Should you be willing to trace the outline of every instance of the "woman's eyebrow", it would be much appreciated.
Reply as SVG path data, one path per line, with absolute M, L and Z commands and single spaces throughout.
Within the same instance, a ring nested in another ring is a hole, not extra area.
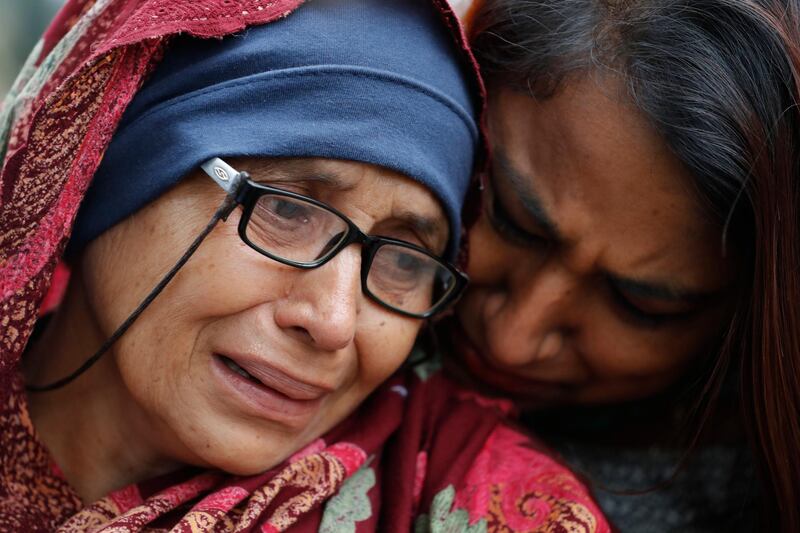
M 725 290 L 698 290 L 682 287 L 671 283 L 644 281 L 608 273 L 607 277 L 616 287 L 626 293 L 639 298 L 672 302 L 704 303 L 717 297 Z
M 444 246 L 447 232 L 445 221 L 440 217 L 431 217 L 419 214 L 419 213 L 407 210 L 403 210 L 393 214 L 393 218 L 400 221 L 421 237 L 426 239 L 432 244 L 439 246 Z
M 295 161 L 281 163 L 269 162 L 262 165 L 254 165 L 254 174 L 252 178 L 257 181 L 267 181 L 275 183 L 294 181 L 294 182 L 311 183 L 321 185 L 331 190 L 342 191 L 352 190 L 357 185 L 357 181 L 331 169 L 322 169 L 315 162 Z
M 511 188 L 514 195 L 518 198 L 523 207 L 541 228 L 547 233 L 548 237 L 556 241 L 564 241 L 556 224 L 547 213 L 541 201 L 532 189 L 530 184 L 534 181 L 532 177 L 525 175 L 513 166 L 500 145 L 493 146 L 495 165 L 495 180 L 499 175 Z

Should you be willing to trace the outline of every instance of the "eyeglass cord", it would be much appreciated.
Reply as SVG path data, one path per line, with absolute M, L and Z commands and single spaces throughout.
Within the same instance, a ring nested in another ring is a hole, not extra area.
M 183 255 L 112 335 L 99 347 L 97 351 L 78 368 L 66 377 L 60 379 L 44 385 L 25 385 L 28 391 L 36 393 L 52 391 L 64 387 L 76 379 L 94 365 L 130 327 L 164 289 L 179 271 L 188 261 L 220 220 L 226 220 L 237 204 L 236 199 L 236 190 L 232 190 L 214 214 L 205 228 L 196 238 Z

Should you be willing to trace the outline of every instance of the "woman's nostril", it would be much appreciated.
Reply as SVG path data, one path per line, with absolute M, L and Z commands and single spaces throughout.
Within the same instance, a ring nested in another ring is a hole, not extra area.
M 314 339 L 310 332 L 306 328 L 299 326 L 292 326 L 287 329 L 287 333 L 293 337 L 301 341 L 306 343 L 310 343 L 314 342 Z

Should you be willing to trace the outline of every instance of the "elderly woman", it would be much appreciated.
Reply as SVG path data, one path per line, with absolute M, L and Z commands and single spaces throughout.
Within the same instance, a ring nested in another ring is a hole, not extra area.
M 4 397 L 0 529 L 19 531 L 286 531 L 531 530 L 543 528 L 606 532 L 608 527 L 578 480 L 502 421 L 502 408 L 452 387 L 429 361 L 392 375 L 406 360 L 423 320 L 446 308 L 464 287 L 464 276 L 449 262 L 458 250 L 461 204 L 469 184 L 478 137 L 475 115 L 477 86 L 456 20 L 445 5 L 421 0 L 318 0 L 295 10 L 297 2 L 129 2 L 70 2 L 49 32 L 7 112 L 11 126 L 3 172 L 2 262 Z M 66 255 L 73 269 L 63 301 L 54 315 L 38 322 L 18 367 L 48 276 L 64 246 L 85 187 L 95 175 L 75 221 Z M 221 35 L 248 28 L 223 40 L 165 39 L 168 34 Z
M 513 397 L 532 413 L 528 423 L 603 489 L 599 499 L 615 524 L 625 531 L 800 531 L 800 325 L 798 311 L 800 131 L 800 4 L 795 0 L 667 0 L 661 1 L 487 0 L 473 16 L 473 44 L 488 83 L 490 139 L 494 155 L 484 216 L 471 233 L 470 274 L 474 284 L 459 306 L 455 336 L 461 348 L 456 370 L 465 370 L 486 387 Z M 701 413 L 702 441 L 690 423 L 692 413 Z M 760 495 L 763 513 L 753 510 Z M 760 468 L 760 485 L 751 465 Z M 694 440 L 692 459 L 684 459 Z

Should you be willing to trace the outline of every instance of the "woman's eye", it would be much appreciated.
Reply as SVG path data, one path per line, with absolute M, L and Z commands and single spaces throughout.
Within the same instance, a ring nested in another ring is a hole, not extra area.
M 499 198 L 496 194 L 490 194 L 490 199 L 488 213 L 488 217 L 492 225 L 497 232 L 507 240 L 514 244 L 527 247 L 547 245 L 549 241 L 545 238 L 529 232 L 516 223 L 502 204 Z
M 626 314 L 626 318 L 632 319 L 637 325 L 650 328 L 654 328 L 663 324 L 666 318 L 662 315 L 647 312 L 637 307 L 618 291 L 613 290 L 615 302 L 621 308 L 622 312 Z
M 320 237 L 325 237 L 328 228 L 320 210 L 314 206 L 294 199 L 271 195 L 266 195 L 259 198 L 253 210 L 248 223 L 248 232 L 251 238 L 261 241 L 263 245 L 285 244 L 289 242 L 317 242 Z M 336 232 L 329 232 L 328 237 Z
M 273 213 L 278 216 L 285 219 L 297 221 L 305 221 L 308 217 L 308 208 L 295 202 L 284 200 L 276 199 L 273 204 L 272 209 Z
M 611 293 L 615 303 L 625 315 L 625 318 L 629 319 L 635 323 L 638 327 L 652 328 L 656 328 L 675 321 L 683 319 L 689 316 L 692 312 L 672 312 L 668 313 L 662 312 L 652 312 L 643 309 L 633 302 L 618 288 L 611 284 Z
M 422 260 L 410 254 L 404 254 L 396 254 L 395 263 L 395 268 L 397 272 L 402 273 L 407 276 L 414 276 L 419 274 L 423 269 L 424 264 Z
M 323 213 L 316 207 L 294 199 L 268 195 L 260 198 L 253 213 L 262 219 L 264 224 L 271 225 L 277 230 L 307 231 L 312 226 L 316 226 Z
M 423 274 L 426 264 L 421 258 L 411 253 L 407 253 L 401 249 L 393 249 L 387 246 L 380 250 L 373 262 L 373 267 L 377 267 L 378 270 L 396 280 L 405 280 L 415 279 Z

